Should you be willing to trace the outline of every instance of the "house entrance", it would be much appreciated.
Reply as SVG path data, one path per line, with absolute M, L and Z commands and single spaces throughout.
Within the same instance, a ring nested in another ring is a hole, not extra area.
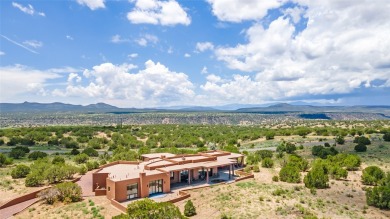
M 161 178 L 160 180 L 150 181 L 149 184 L 149 195 L 151 195 L 157 193 L 162 193 L 163 191 L 163 181 Z

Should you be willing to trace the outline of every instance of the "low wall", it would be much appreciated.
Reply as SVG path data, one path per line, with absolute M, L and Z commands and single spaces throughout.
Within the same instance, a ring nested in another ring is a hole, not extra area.
M 3 209 L 12 206 L 16 204 L 30 200 L 36 198 L 38 193 L 43 190 L 48 188 L 46 187 L 39 190 L 23 195 L 8 201 L 1 206 L 0 205 L 0 209 Z
M 178 196 L 178 197 L 167 201 L 167 202 L 174 203 L 181 201 L 190 197 L 190 194 L 186 192 L 182 191 L 179 191 Z
M 110 201 L 113 206 L 114 206 L 124 213 L 128 212 L 127 211 L 127 208 L 124 206 L 120 204 L 120 203 L 113 199 L 110 200 Z
M 105 196 L 107 191 L 106 189 L 95 189 L 95 196 Z
M 254 178 L 254 175 L 252 174 L 245 176 L 235 179 L 235 183 L 236 182 L 247 179 L 252 178 Z

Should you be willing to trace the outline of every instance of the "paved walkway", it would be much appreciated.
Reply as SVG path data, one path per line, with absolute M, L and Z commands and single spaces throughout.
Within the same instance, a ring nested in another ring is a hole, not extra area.
M 97 170 L 93 170 L 95 171 L 90 171 L 86 173 L 86 174 L 82 176 L 80 180 L 76 182 L 82 189 L 82 196 L 85 197 L 91 196 L 95 196 L 95 194 L 92 190 L 92 173 Z
M 39 198 L 36 198 L 23 202 L 17 204 L 0 210 L 0 219 L 6 219 L 11 217 L 15 214 L 20 212 L 27 208 L 39 200 Z

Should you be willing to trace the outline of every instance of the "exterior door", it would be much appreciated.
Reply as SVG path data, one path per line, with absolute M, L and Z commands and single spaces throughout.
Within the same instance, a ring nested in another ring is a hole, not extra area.
M 138 183 L 133 184 L 127 185 L 127 199 L 129 200 L 135 198 L 139 197 L 138 196 Z
M 150 181 L 149 184 L 149 195 L 151 195 L 157 193 L 162 193 L 163 191 L 163 181 L 161 178 L 160 180 Z

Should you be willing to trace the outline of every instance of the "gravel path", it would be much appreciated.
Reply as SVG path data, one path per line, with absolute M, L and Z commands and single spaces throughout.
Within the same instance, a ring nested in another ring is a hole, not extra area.
M 82 176 L 80 180 L 76 182 L 82 189 L 83 194 L 81 195 L 84 197 L 95 196 L 95 194 L 92 190 L 92 175 L 93 171 L 89 171 L 91 172 L 88 172 L 84 175 Z M 95 169 L 94 171 L 96 171 Z

